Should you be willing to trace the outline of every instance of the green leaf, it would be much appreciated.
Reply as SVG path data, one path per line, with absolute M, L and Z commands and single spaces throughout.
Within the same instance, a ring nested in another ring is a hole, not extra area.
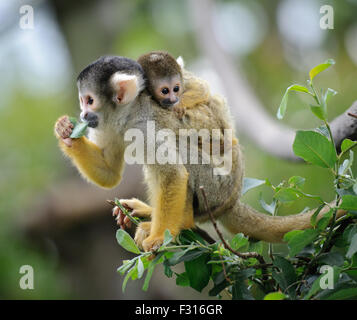
M 351 242 L 351 243 L 349 247 L 348 251 L 346 255 L 347 258 L 352 258 L 352 257 L 357 251 L 357 234 L 356 234 L 352 237 Z
M 135 261 L 135 259 L 131 259 L 133 260 L 128 260 L 124 261 L 122 266 L 117 269 L 117 273 L 118 272 L 123 275 L 133 264 Z
M 272 292 L 268 294 L 264 297 L 264 300 L 284 300 L 286 297 L 286 295 L 281 292 Z
M 265 184 L 265 180 L 261 180 L 253 178 L 244 178 L 243 183 L 242 191 L 242 195 L 244 195 L 249 190 L 259 186 Z
M 353 141 L 349 139 L 344 139 L 341 145 L 341 151 L 344 152 L 351 148 L 352 147 L 357 144 L 357 142 L 355 141 Z
M 354 299 L 354 301 L 357 297 L 357 287 L 355 284 L 353 287 L 339 290 L 329 295 L 326 299 L 327 300 L 341 300 Z
M 317 262 L 322 264 L 326 264 L 332 266 L 342 266 L 344 263 L 344 257 L 338 252 L 326 252 L 328 253 L 323 253 L 318 257 Z
M 259 200 L 260 204 L 264 210 L 265 210 L 271 214 L 273 215 L 275 211 L 276 205 L 277 204 L 276 200 L 273 200 L 271 204 L 267 204 L 262 197 L 262 193 L 260 193 Z
M 320 276 L 316 278 L 316 279 L 313 283 L 309 291 L 304 298 L 304 300 L 308 300 L 309 299 L 313 296 L 318 292 L 322 290 L 320 285 L 320 281 L 324 274 L 321 274 Z
M 262 254 L 263 252 L 263 242 L 261 241 L 254 241 L 251 239 L 249 243 L 249 250 L 247 251 L 251 252 L 255 252 L 259 254 Z
M 86 130 L 88 126 L 88 123 L 86 122 L 78 122 L 74 127 L 70 136 L 70 138 L 78 138 L 82 137 L 85 133 Z
M 315 115 L 316 116 L 321 120 L 326 120 L 327 115 L 325 110 L 326 109 L 321 106 L 311 105 L 310 103 L 310 108 L 311 110 Z
M 139 280 L 143 275 L 145 269 L 144 268 L 144 267 L 143 263 L 140 257 L 139 257 L 137 261 L 137 266 L 138 276 L 137 276 Z
M 274 195 L 274 199 L 275 199 L 283 203 L 286 203 L 291 202 L 297 200 L 300 196 L 300 194 L 296 189 L 292 188 L 282 188 Z
M 351 165 L 349 160 L 347 159 L 345 159 L 338 169 L 338 174 L 340 175 L 344 175 L 350 167 Z M 351 184 L 350 182 L 349 184 Z
M 178 237 L 180 243 L 183 244 L 190 244 L 197 241 L 203 244 L 205 244 L 205 240 L 197 233 L 190 229 L 186 229 L 181 231 Z
M 190 282 L 188 276 L 187 277 L 187 272 L 183 272 L 185 273 L 177 274 L 176 273 L 177 278 L 176 276 L 176 285 L 186 287 L 186 286 L 190 286 Z
M 116 234 L 116 238 L 119 244 L 120 245 L 125 249 L 130 252 L 137 254 L 140 254 L 140 251 L 135 242 L 131 237 L 125 230 L 119 229 Z
M 303 233 L 303 230 L 293 230 L 291 231 L 286 233 L 283 238 L 285 242 L 289 242 L 293 237 L 301 233 Z
M 234 283 L 232 287 L 232 300 L 254 300 L 249 291 L 245 280 L 249 277 L 255 274 L 255 269 L 251 268 L 249 268 L 240 271 L 234 274 Z
M 323 231 L 328 225 L 331 219 L 333 214 L 333 210 L 332 209 L 325 213 L 324 215 L 317 223 L 317 228 L 319 231 Z
M 167 245 L 171 242 L 173 238 L 169 230 L 167 229 L 166 228 L 164 235 L 164 240 L 162 246 L 166 246 Z
M 206 253 L 208 251 L 207 250 L 202 248 L 198 248 L 192 247 L 182 251 L 175 252 L 173 256 L 169 259 L 168 260 L 168 265 L 172 266 L 184 261 L 191 260 L 192 260 Z
M 321 72 L 325 70 L 336 63 L 335 62 L 333 59 L 328 59 L 323 63 L 318 65 L 311 69 L 309 73 L 310 81 L 312 81 L 316 75 L 317 75 Z
M 302 187 L 304 184 L 306 180 L 306 179 L 300 176 L 295 176 L 291 177 L 288 181 L 288 184 L 296 187 Z
M 207 264 L 210 256 L 209 254 L 204 254 L 193 260 L 186 261 L 184 262 L 187 275 L 189 279 L 190 285 L 191 287 L 200 292 L 201 292 L 204 287 L 206 287 L 209 281 L 211 272 L 211 265 Z
M 273 264 L 281 270 L 280 274 L 275 273 L 275 277 L 279 282 L 279 286 L 285 291 L 286 289 L 288 293 L 291 298 L 295 298 L 295 291 L 297 284 L 293 285 L 296 281 L 297 279 L 294 267 L 292 265 L 288 260 L 284 258 L 279 256 L 275 256 L 275 260 L 274 258 Z
M 357 211 L 357 196 L 351 195 L 343 195 L 342 198 L 342 203 L 339 208 L 342 209 L 349 211 Z
M 324 136 L 316 132 L 312 131 L 297 131 L 297 132 L 293 146 L 294 153 L 298 156 L 302 158 L 306 161 L 319 166 L 326 168 L 334 168 L 337 158 L 335 150 L 333 144 Z
M 319 231 L 314 229 L 307 229 L 295 234 L 289 239 L 288 246 L 290 250 L 289 254 L 290 258 L 295 256 L 304 248 L 309 244 L 313 242 L 317 235 L 318 235 Z
M 357 226 L 356 224 L 352 224 L 348 226 L 347 227 L 343 234 L 343 239 L 349 244 L 350 244 L 352 239 L 355 234 L 357 234 Z
M 166 259 L 163 264 L 164 268 L 164 274 L 169 278 L 171 278 L 173 274 L 173 272 L 168 263 L 168 260 Z
M 280 121 L 283 118 L 286 112 L 287 105 L 288 99 L 288 93 L 291 91 L 295 91 L 300 92 L 309 93 L 309 91 L 306 87 L 299 85 L 295 84 L 290 86 L 286 89 L 286 90 L 283 97 L 277 112 L 277 117 Z
M 315 228 L 317 223 L 317 218 L 322 209 L 324 208 L 325 204 L 323 204 L 319 206 L 313 214 L 310 219 L 311 226 Z
M 162 262 L 164 258 L 164 254 L 165 253 L 161 252 L 155 257 L 155 259 L 151 261 L 148 267 L 148 269 L 144 282 L 142 289 L 143 291 L 147 291 L 149 284 L 151 278 L 156 265 Z
M 238 233 L 233 237 L 231 241 L 231 245 L 234 250 L 237 250 L 242 247 L 248 244 L 249 241 L 248 240 L 242 233 Z
M 122 288 L 122 292 L 124 292 L 128 281 L 131 276 L 137 271 L 137 268 L 136 263 L 128 272 L 125 277 L 123 281 Z
M 72 126 L 76 126 L 78 122 L 76 118 L 74 117 L 69 117 L 70 122 L 74 125 Z
M 327 104 L 327 103 L 331 97 L 335 96 L 338 92 L 330 88 L 328 88 L 325 93 L 323 97 L 323 99 L 326 106 Z
M 323 125 L 319 127 L 314 130 L 319 133 L 329 139 L 329 132 L 326 126 L 324 125 Z

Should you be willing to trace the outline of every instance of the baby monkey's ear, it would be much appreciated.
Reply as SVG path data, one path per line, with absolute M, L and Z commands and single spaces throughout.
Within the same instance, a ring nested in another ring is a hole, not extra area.
M 131 75 L 117 72 L 112 75 L 110 82 L 111 81 L 115 94 L 114 97 L 115 102 L 121 105 L 130 103 L 134 100 L 142 89 L 140 84 L 141 82 L 136 75 Z
M 184 61 L 182 57 L 180 55 L 176 60 L 176 61 L 179 65 L 181 68 L 182 70 L 184 67 Z

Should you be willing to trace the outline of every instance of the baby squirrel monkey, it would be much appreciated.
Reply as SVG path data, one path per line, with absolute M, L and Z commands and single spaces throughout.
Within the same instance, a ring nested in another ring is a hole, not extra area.
M 175 133 L 179 127 L 186 128 L 190 123 L 184 124 L 152 99 L 144 89 L 144 72 L 140 64 L 133 60 L 123 57 L 107 56 L 98 59 L 84 69 L 79 75 L 77 81 L 81 112 L 81 118 L 89 122 L 88 137 L 70 138 L 73 127 L 68 116 L 59 117 L 55 125 L 55 134 L 59 142 L 59 146 L 65 155 L 70 158 L 84 178 L 104 188 L 111 188 L 119 184 L 124 166 L 124 150 L 133 142 L 125 140 L 125 135 L 131 128 L 144 134 L 144 150 L 152 147 L 148 138 L 147 125 L 148 121 L 155 121 L 155 132 L 165 129 L 172 129 Z M 137 199 L 120 200 L 122 204 L 132 209 L 136 215 L 151 218 L 151 221 L 140 223 L 136 230 L 135 242 L 146 251 L 156 251 L 163 242 L 165 229 L 169 230 L 174 237 L 182 230 L 195 227 L 195 221 L 201 222 L 208 221 L 209 217 L 200 187 L 203 186 L 208 197 L 207 204 L 211 212 L 230 231 L 234 233 L 241 232 L 253 238 L 273 242 L 281 241 L 286 232 L 296 229 L 310 228 L 310 219 L 315 210 L 306 213 L 284 217 L 262 214 L 240 202 L 244 166 L 239 144 L 232 145 L 231 170 L 224 175 L 214 175 L 216 164 L 212 162 L 202 165 L 193 164 L 145 162 L 143 167 L 145 180 L 149 190 L 150 206 Z M 212 123 L 225 123 L 226 127 L 234 128 L 227 105 L 222 97 L 210 101 L 212 106 L 201 105 L 188 110 L 194 119 L 194 128 L 206 128 L 208 119 Z M 156 139 L 153 143 L 156 151 L 163 142 Z M 321 218 L 328 208 L 320 211 Z M 199 163 L 202 163 L 202 155 L 199 153 Z M 211 110 L 222 109 L 220 114 Z M 189 101 L 190 106 L 196 103 Z M 338 215 L 345 213 L 340 210 Z M 191 142 L 189 139 L 187 149 Z
M 140 56 L 137 60 L 144 70 L 146 83 L 146 89 L 156 102 L 165 109 L 172 109 L 177 118 L 181 120 L 186 114 L 189 118 L 189 128 L 201 129 L 203 120 L 207 114 L 205 128 L 212 129 L 222 129 L 220 140 L 222 154 L 224 145 L 224 139 L 223 135 L 224 129 L 231 129 L 231 124 L 226 121 L 227 116 L 221 116 L 226 110 L 221 106 L 226 103 L 219 95 L 211 96 L 209 86 L 206 81 L 195 76 L 190 72 L 184 69 L 184 62 L 180 56 L 177 60 L 167 52 L 161 51 L 153 51 Z M 187 113 L 186 111 L 195 108 L 202 113 Z M 234 146 L 238 141 L 234 136 L 232 142 Z M 209 113 L 218 113 L 214 116 Z
M 172 108 L 178 118 L 182 119 L 185 114 L 187 108 L 192 108 L 203 103 L 208 104 L 211 97 L 207 82 L 194 76 L 189 72 L 182 68 L 185 66 L 181 57 L 176 60 L 173 56 L 166 52 L 162 51 L 152 51 L 139 57 L 138 62 L 142 67 L 144 71 L 146 80 L 146 88 L 151 95 L 162 107 L 167 109 Z

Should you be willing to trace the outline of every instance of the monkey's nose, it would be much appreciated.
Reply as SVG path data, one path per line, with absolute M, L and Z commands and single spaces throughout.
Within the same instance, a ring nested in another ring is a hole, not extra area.
M 80 113 L 80 117 L 82 121 L 86 121 L 88 117 L 88 112 L 86 111 L 84 111 Z

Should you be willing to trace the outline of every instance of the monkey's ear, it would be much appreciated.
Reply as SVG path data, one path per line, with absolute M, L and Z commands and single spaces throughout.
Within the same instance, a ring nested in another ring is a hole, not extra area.
M 132 102 L 137 96 L 142 89 L 141 83 L 144 82 L 135 75 L 130 75 L 117 72 L 111 77 L 111 83 L 114 89 L 115 95 L 114 100 L 119 104 L 126 104 Z
M 184 67 L 184 61 L 182 57 L 180 55 L 176 60 L 179 65 L 181 68 L 182 70 Z

